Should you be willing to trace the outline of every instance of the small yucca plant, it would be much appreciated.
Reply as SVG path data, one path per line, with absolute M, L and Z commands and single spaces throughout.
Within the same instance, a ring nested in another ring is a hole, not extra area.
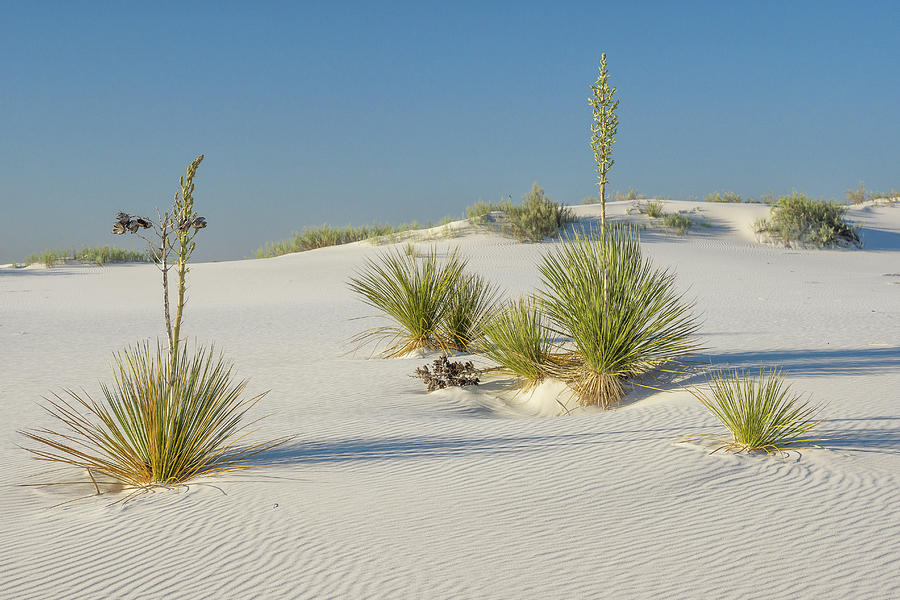
M 246 468 L 248 458 L 283 442 L 279 440 L 247 445 L 238 443 L 246 434 L 240 422 L 247 410 L 264 396 L 242 399 L 247 381 L 233 382 L 230 364 L 201 348 L 190 356 L 183 345 L 173 373 L 167 349 L 158 344 L 154 351 L 145 343 L 115 356 L 114 386 L 101 385 L 104 401 L 99 402 L 86 395 L 67 390 L 68 399 L 56 394 L 45 409 L 65 428 L 24 432 L 25 436 L 38 443 L 38 447 L 28 449 L 40 460 L 66 464 L 85 469 L 93 483 L 120 483 L 130 487 L 178 484 L 198 476 L 213 475 Z
M 496 285 L 490 283 L 478 274 L 463 274 L 450 294 L 448 300 L 448 307 L 440 333 L 448 349 L 466 353 L 483 335 L 483 327 L 492 314 L 492 309 L 498 297 L 499 289 Z
M 743 370 L 713 373 L 710 383 L 712 395 L 708 396 L 696 389 L 690 392 L 731 432 L 731 438 L 720 447 L 733 451 L 764 451 L 768 453 L 779 453 L 801 444 L 822 440 L 822 438 L 807 437 L 808 432 L 822 422 L 814 418 L 820 409 L 803 400 L 800 394 L 792 393 L 779 370 L 761 368 L 757 377 Z
M 529 389 L 542 382 L 547 375 L 552 358 L 552 342 L 549 331 L 546 326 L 544 313 L 539 303 L 532 298 L 522 299 L 508 304 L 486 323 L 484 330 L 484 339 L 481 344 L 481 353 L 501 366 L 501 371 L 519 378 L 523 389 Z
M 393 324 L 370 329 L 354 337 L 353 341 L 361 344 L 371 338 L 387 339 L 386 357 L 402 356 L 419 350 L 436 349 L 447 350 L 452 343 L 445 336 L 444 325 L 451 308 L 451 299 L 462 278 L 466 262 L 453 250 L 445 262 L 440 261 L 434 248 L 420 257 L 410 256 L 398 250 L 382 254 L 377 260 L 368 260 L 362 272 L 350 279 L 349 288 L 362 297 L 363 301 L 382 312 L 392 320 Z
M 699 325 L 691 314 L 692 305 L 675 289 L 675 274 L 652 267 L 650 260 L 642 258 L 637 230 L 626 225 L 612 225 L 598 238 L 576 234 L 545 256 L 540 269 L 545 288 L 542 294 L 545 310 L 560 335 L 571 337 L 573 348 L 558 367 L 556 375 L 570 384 L 576 392 L 582 405 L 597 405 L 607 408 L 619 402 L 624 394 L 623 381 L 661 367 L 697 350 L 693 337 Z

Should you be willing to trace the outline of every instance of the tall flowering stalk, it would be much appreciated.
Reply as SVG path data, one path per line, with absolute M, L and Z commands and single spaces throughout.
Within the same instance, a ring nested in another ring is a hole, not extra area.
M 118 213 L 111 233 L 118 235 L 129 233 L 137 235 L 148 243 L 151 255 L 161 272 L 162 278 L 165 325 L 169 348 L 170 374 L 174 373 L 178 354 L 185 301 L 187 266 L 195 247 L 194 238 L 199 230 L 207 226 L 206 219 L 198 215 L 194 208 L 194 176 L 205 155 L 200 155 L 189 165 L 185 176 L 180 177 L 180 191 L 175 193 L 172 209 L 158 216 L 158 222 L 154 222 L 148 218 L 133 216 L 123 212 Z M 173 266 L 177 266 L 178 281 L 176 309 L 174 323 L 171 317 L 169 287 L 169 271 Z M 140 232 L 151 228 L 155 235 L 152 239 Z M 175 263 L 169 262 L 174 251 Z
M 593 109 L 593 122 L 591 126 L 591 146 L 593 150 L 596 164 L 596 171 L 600 188 L 601 208 L 601 234 L 605 234 L 606 228 L 606 216 L 605 205 L 609 171 L 614 163 L 612 156 L 612 148 L 617 133 L 618 119 L 615 113 L 620 102 L 614 99 L 616 88 L 610 87 L 605 52 L 601 56 L 600 73 L 598 79 L 591 87 L 593 93 L 589 101 Z

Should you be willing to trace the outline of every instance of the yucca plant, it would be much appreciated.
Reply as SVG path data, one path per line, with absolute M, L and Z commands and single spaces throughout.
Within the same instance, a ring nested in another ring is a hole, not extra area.
M 780 453 L 799 445 L 823 440 L 820 438 L 808 437 L 808 433 L 820 423 L 815 417 L 819 408 L 802 399 L 801 395 L 791 392 L 779 370 L 761 368 L 757 377 L 744 370 L 714 373 L 710 379 L 711 397 L 696 389 L 690 391 L 731 433 L 731 437 L 719 447 L 736 452 L 747 451 L 764 451 L 769 454 Z
M 440 336 L 445 342 L 448 349 L 466 353 L 482 337 L 484 325 L 491 315 L 499 294 L 499 288 L 477 274 L 462 274 L 448 297 L 448 308 L 441 327 Z
M 558 366 L 556 375 L 572 385 L 582 405 L 597 405 L 607 408 L 619 402 L 624 394 L 622 382 L 663 366 L 697 350 L 693 337 L 699 325 L 691 313 L 692 305 L 675 289 L 675 275 L 667 271 L 654 268 L 649 259 L 642 258 L 637 229 L 621 224 L 607 227 L 606 233 L 597 239 L 591 232 L 587 235 L 577 233 L 544 257 L 540 270 L 545 289 L 542 293 L 544 306 L 557 332 L 572 339 L 572 346 L 563 362 Z
M 445 261 L 439 261 L 436 250 L 432 249 L 420 257 L 407 255 L 398 249 L 380 255 L 377 260 L 369 259 L 362 271 L 350 279 L 349 288 L 362 297 L 364 302 L 384 313 L 394 323 L 368 330 L 354 337 L 352 341 L 361 344 L 371 338 L 387 339 L 386 357 L 399 357 L 419 350 L 436 349 L 447 350 L 452 342 L 446 338 L 444 325 L 451 308 L 451 300 L 461 281 L 466 263 L 454 249 Z
M 158 344 L 154 351 L 147 342 L 115 356 L 114 386 L 101 385 L 104 401 L 99 402 L 86 395 L 68 391 L 67 398 L 57 395 L 48 400 L 47 411 L 65 426 L 65 430 L 43 429 L 23 433 L 40 445 L 29 449 L 38 459 L 84 468 L 95 485 L 118 483 L 137 488 L 181 483 L 198 476 L 213 475 L 247 468 L 246 459 L 283 442 L 279 440 L 247 445 L 239 444 L 246 433 L 240 423 L 246 411 L 263 397 L 242 398 L 247 381 L 234 383 L 230 366 L 223 358 L 201 348 L 190 356 L 183 346 L 175 363 L 174 377 L 170 377 L 170 362 L 167 349 Z
M 544 313 L 540 303 L 531 298 L 522 298 L 514 302 L 510 302 L 495 314 L 484 326 L 484 338 L 480 346 L 480 352 L 488 358 L 499 364 L 502 371 L 519 379 L 522 388 L 529 389 L 541 383 L 548 374 L 552 358 L 553 347 L 550 332 L 546 326 Z

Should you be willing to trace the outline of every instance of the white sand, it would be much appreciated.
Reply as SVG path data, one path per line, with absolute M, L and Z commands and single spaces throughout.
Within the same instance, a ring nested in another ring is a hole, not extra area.
M 650 230 L 642 234 L 644 250 L 660 265 L 673 267 L 703 316 L 701 362 L 734 366 L 783 365 L 795 387 L 827 405 L 826 446 L 782 459 L 718 453 L 674 441 L 685 435 L 722 431 L 686 391 L 660 393 L 637 389 L 619 410 L 554 417 L 554 401 L 546 389 L 511 404 L 497 398 L 497 384 L 430 394 L 410 375 L 425 359 L 382 360 L 348 355 L 346 341 L 367 323 L 350 318 L 372 313 L 346 289 L 346 279 L 377 247 L 357 244 L 262 260 L 194 265 L 185 325 L 187 335 L 218 344 L 251 382 L 249 392 L 272 390 L 254 414 L 272 414 L 258 426 L 257 439 L 297 434 L 294 443 L 270 453 L 261 468 L 146 494 L 124 504 L 112 493 L 50 508 L 91 489 L 19 487 L 45 468 L 16 446 L 27 442 L 16 431 L 53 424 L 38 406 L 39 397 L 66 387 L 98 392 L 98 380 L 108 380 L 111 352 L 162 333 L 157 271 L 151 266 L 0 270 L 0 598 L 28 598 L 899 598 L 900 585 L 900 206 L 853 208 L 849 216 L 864 224 L 866 250 L 792 250 L 758 244 L 749 225 L 769 210 L 764 206 L 670 203 L 680 209 L 700 208 L 713 225 L 680 237 Z M 551 244 L 520 244 L 486 232 L 435 241 L 441 250 L 458 245 L 474 269 L 502 284 L 511 296 L 538 286 L 537 260 Z M 599 206 L 575 207 L 580 217 L 597 217 Z M 609 213 L 621 217 L 630 203 L 615 203 Z

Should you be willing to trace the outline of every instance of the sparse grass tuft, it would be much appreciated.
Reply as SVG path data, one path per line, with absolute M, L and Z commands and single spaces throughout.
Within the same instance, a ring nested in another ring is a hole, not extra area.
M 666 214 L 663 220 L 664 225 L 669 229 L 678 232 L 679 235 L 685 235 L 689 229 L 693 226 L 693 222 L 692 218 L 681 213 Z
M 786 245 L 793 242 L 820 247 L 839 245 L 862 245 L 856 229 L 843 219 L 847 207 L 832 201 L 817 201 L 795 191 L 789 196 L 780 197 L 771 210 L 769 220 L 760 220 L 755 223 L 756 232 L 769 234 Z
M 267 243 L 254 252 L 254 258 L 267 258 L 281 255 L 376 238 L 394 235 L 404 232 L 423 228 L 417 221 L 394 226 L 390 225 L 375 224 L 370 226 L 360 226 L 332 227 L 326 223 L 319 227 L 304 227 L 302 233 L 294 233 L 291 239 L 273 243 Z
M 191 359 L 183 349 L 170 377 L 170 361 L 165 347 L 158 345 L 154 352 L 147 343 L 116 356 L 114 371 L 115 382 L 112 387 L 102 386 L 105 403 L 95 401 L 86 395 L 68 391 L 67 399 L 57 395 L 49 401 L 48 412 L 63 425 L 64 430 L 44 429 L 23 433 L 39 446 L 27 449 L 40 460 L 71 465 L 85 469 L 90 479 L 74 483 L 124 484 L 129 487 L 144 488 L 157 485 L 173 485 L 195 478 L 248 468 L 247 459 L 284 441 L 266 442 L 247 446 L 239 443 L 245 434 L 240 422 L 246 411 L 261 399 L 262 395 L 247 399 L 242 398 L 247 381 L 233 383 L 230 365 L 221 358 L 214 359 L 211 351 L 199 349 Z
M 487 222 L 487 215 L 492 212 L 499 211 L 507 212 L 511 204 L 511 199 L 502 200 L 497 203 L 484 202 L 480 199 L 466 208 L 466 217 L 472 224 L 481 225 Z
M 739 194 L 727 191 L 719 192 L 717 191 L 708 195 L 704 198 L 704 202 L 721 203 L 741 203 L 745 201 Z
M 506 225 L 509 232 L 519 241 L 538 242 L 549 236 L 556 235 L 563 225 L 574 220 L 574 215 L 570 209 L 550 200 L 545 194 L 543 189 L 535 182 L 521 205 L 508 207 L 507 211 L 508 221 Z
M 452 305 L 451 301 L 459 288 L 466 262 L 454 250 L 444 262 L 439 260 L 434 247 L 429 252 L 418 258 L 396 250 L 384 253 L 376 260 L 369 259 L 364 269 L 349 281 L 349 288 L 360 295 L 365 303 L 379 310 L 392 320 L 393 324 L 368 330 L 354 337 L 353 341 L 361 344 L 371 338 L 387 339 L 386 357 L 402 356 L 419 350 L 438 349 L 447 350 L 452 343 L 445 335 L 445 322 Z
M 551 361 L 552 344 L 550 334 L 545 322 L 545 316 L 540 304 L 530 297 L 509 303 L 496 313 L 484 328 L 484 339 L 481 345 L 481 353 L 501 366 L 501 371 L 519 378 L 523 388 L 528 389 L 540 383 L 548 374 L 548 367 Z
M 856 190 L 848 190 L 846 193 L 846 199 L 849 204 L 860 204 L 868 201 L 883 200 L 890 202 L 900 199 L 900 191 L 893 189 L 886 193 L 882 192 L 869 191 L 865 187 L 862 181 L 860 181 Z
M 778 453 L 802 444 L 822 440 L 808 437 L 807 433 L 822 421 L 814 418 L 819 409 L 803 401 L 799 395 L 791 393 L 778 369 L 767 370 L 762 368 L 757 378 L 744 371 L 721 372 L 713 374 L 710 384 L 712 395 L 708 396 L 697 390 L 690 391 L 731 433 L 731 437 L 719 448 L 737 452 L 746 451 L 764 451 L 769 454 Z
M 104 245 L 95 247 L 82 246 L 80 252 L 73 249 L 67 250 L 47 250 L 41 253 L 28 256 L 25 260 L 26 264 L 40 263 L 50 268 L 58 264 L 69 260 L 102 266 L 111 263 L 142 262 L 148 262 L 150 259 L 147 253 Z
M 657 200 L 650 200 L 646 202 L 645 207 L 647 216 L 651 218 L 658 218 L 664 216 L 664 202 Z
M 692 307 L 675 288 L 675 276 L 671 272 L 654 268 L 649 260 L 642 258 L 637 230 L 626 225 L 613 225 L 600 238 L 576 234 L 545 256 L 540 269 L 545 288 L 542 297 L 546 311 L 558 334 L 572 339 L 574 347 L 560 366 L 554 368 L 559 377 L 569 383 L 576 392 L 582 405 L 597 405 L 607 408 L 617 404 L 624 394 L 622 383 L 692 353 L 698 348 L 692 339 L 699 325 L 690 313 Z
M 642 194 L 633 188 L 629 188 L 628 193 L 623 193 L 617 190 L 614 194 L 615 201 L 633 201 L 642 199 L 646 199 L 646 195 Z

